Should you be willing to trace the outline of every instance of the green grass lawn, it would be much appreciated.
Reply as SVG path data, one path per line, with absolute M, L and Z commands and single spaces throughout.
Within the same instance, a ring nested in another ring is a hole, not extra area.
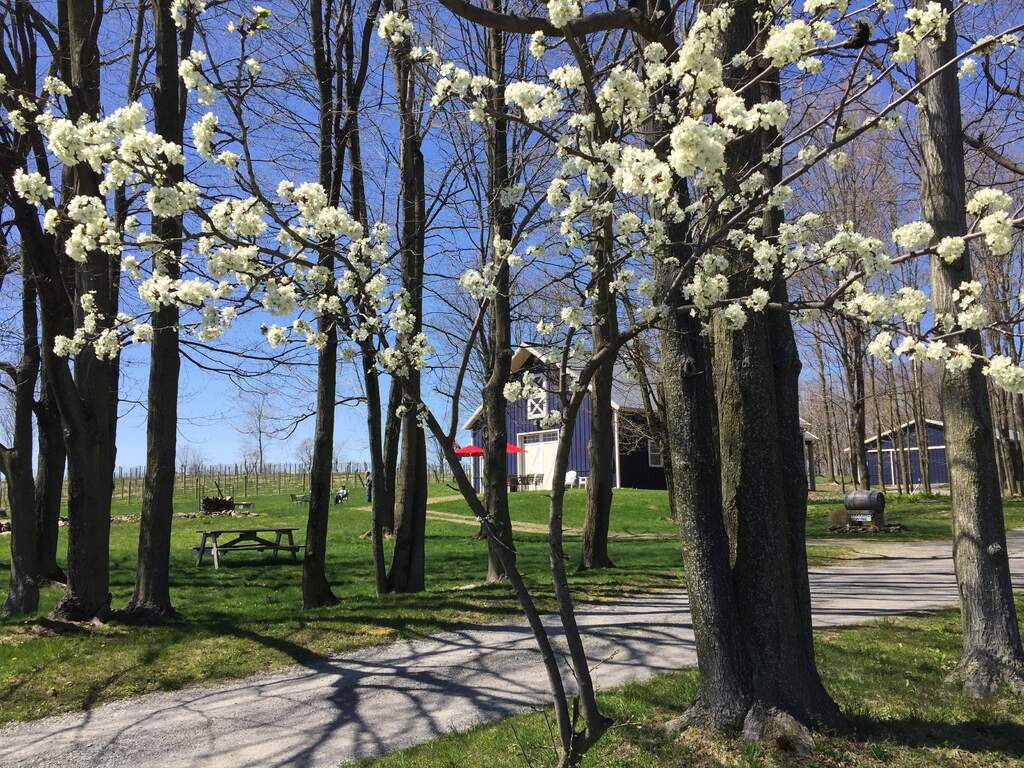
M 823 680 L 850 721 L 846 732 L 816 736 L 816 753 L 807 761 L 784 755 L 766 747 L 700 731 L 691 731 L 669 738 L 659 726 L 680 713 L 694 697 L 698 681 L 695 670 L 671 674 L 600 695 L 602 710 L 616 721 L 613 727 L 583 761 L 584 768 L 768 768 L 774 766 L 828 768 L 932 767 L 967 768 L 1024 765 L 1024 696 L 1008 694 L 984 703 L 968 699 L 943 680 L 959 656 L 960 631 L 957 611 L 949 611 L 928 616 L 877 621 L 865 626 L 818 633 L 816 647 Z M 523 715 L 361 764 L 365 768 L 494 768 L 553 765 L 549 719 L 544 712 Z M 1018 611 L 1024 610 L 1024 600 L 1018 602 Z
M 366 504 L 358 493 L 347 506 L 332 508 L 328 558 L 329 577 L 341 602 L 333 608 L 307 612 L 301 610 L 301 565 L 260 553 L 237 553 L 226 556 L 217 572 L 208 561 L 197 569 L 192 548 L 198 544 L 197 529 L 272 526 L 298 527 L 296 542 L 304 541 L 306 510 L 283 495 L 256 498 L 257 517 L 175 519 L 172 538 L 172 598 L 182 618 L 160 627 L 136 627 L 118 623 L 78 628 L 68 634 L 37 620 L 0 621 L 0 721 L 31 718 L 62 711 L 85 708 L 110 699 L 229 678 L 314 660 L 323 655 L 515 614 L 519 608 L 508 586 L 481 584 L 486 572 L 486 544 L 474 539 L 475 527 L 430 520 L 427 529 L 427 590 L 424 594 L 375 598 L 370 543 L 364 536 L 369 527 L 369 513 L 353 509 Z M 581 599 L 607 600 L 631 590 L 668 588 L 681 584 L 681 560 L 677 540 L 614 542 L 612 551 L 619 565 L 614 571 L 594 571 L 572 579 Z M 136 522 L 114 522 L 111 531 L 111 587 L 114 607 L 123 607 L 131 593 L 139 527 Z M 521 568 L 543 603 L 549 605 L 547 543 L 543 535 L 518 534 Z M 631 526 L 634 518 L 659 515 L 625 491 L 616 497 L 616 526 Z M 59 587 L 43 590 L 41 616 L 50 610 L 62 593 Z M 571 566 L 579 559 L 579 538 L 568 538 L 565 550 Z M 3 540 L 0 581 L 6 588 L 9 564 L 7 542 Z M 569 508 L 581 515 L 584 493 L 572 491 Z M 138 508 L 118 501 L 114 515 L 137 514 Z M 518 494 L 515 499 L 537 503 L 541 494 Z M 432 497 L 452 495 L 450 488 L 432 487 Z M 195 510 L 194 499 L 177 505 L 182 512 Z
M 70 630 L 37 620 L 0 621 L 0 721 L 37 717 L 149 691 L 166 690 L 269 670 L 372 644 L 413 637 L 466 623 L 491 620 L 519 612 L 508 586 L 481 584 L 486 570 L 486 543 L 474 540 L 475 526 L 433 519 L 427 525 L 427 591 L 421 595 L 389 596 L 379 601 L 374 594 L 370 543 L 364 536 L 370 525 L 361 490 L 357 488 L 347 506 L 332 508 L 328 557 L 329 577 L 341 602 L 333 608 L 307 612 L 301 610 L 301 566 L 263 553 L 228 554 L 218 572 L 207 563 L 197 569 L 192 548 L 198 544 L 197 529 L 275 526 L 298 527 L 296 542 L 304 541 L 306 507 L 290 503 L 287 487 L 281 495 L 255 497 L 257 517 L 175 519 L 172 540 L 172 597 L 181 619 L 158 627 L 135 627 L 116 622 Z M 611 529 L 616 533 L 661 534 L 656 538 L 612 540 L 609 551 L 618 568 L 572 576 L 580 600 L 608 600 L 632 591 L 677 587 L 682 583 L 680 550 L 663 491 L 616 490 Z M 111 587 L 114 608 L 123 607 L 132 591 L 139 525 L 135 521 L 111 524 Z M 551 606 L 546 537 L 521 531 L 516 536 L 522 571 L 543 605 Z M 513 519 L 546 526 L 547 498 L 543 492 L 523 492 L 510 496 Z M 566 528 L 579 528 L 583 518 L 586 491 L 574 488 L 566 494 Z M 913 505 L 915 514 L 948 532 L 941 500 Z M 842 542 L 808 548 L 812 566 L 842 555 Z M 138 515 L 138 496 L 116 500 L 113 515 Z M 45 588 L 40 615 L 44 617 L 60 597 L 61 587 Z M 0 538 L 0 584 L 6 587 L 9 566 L 7 542 Z M 434 503 L 432 510 L 469 515 L 462 501 Z M 566 553 L 571 569 L 579 559 L 579 537 L 566 538 Z M 812 507 L 810 530 L 827 516 L 827 501 Z M 184 493 L 176 506 L 181 513 L 196 510 L 195 497 Z M 455 491 L 443 485 L 432 485 L 431 498 L 452 497 Z M 922 530 L 914 517 L 908 537 Z
M 830 532 L 828 516 L 831 510 L 842 508 L 842 498 L 840 493 L 812 492 L 808 506 L 807 537 L 824 538 L 871 538 L 883 540 L 918 539 L 951 539 L 950 498 L 943 495 L 899 495 L 894 492 L 886 492 L 886 522 L 903 524 L 908 530 L 894 534 L 841 534 Z M 1024 502 L 1019 498 L 1004 500 L 1004 511 L 1007 529 L 1024 527 Z

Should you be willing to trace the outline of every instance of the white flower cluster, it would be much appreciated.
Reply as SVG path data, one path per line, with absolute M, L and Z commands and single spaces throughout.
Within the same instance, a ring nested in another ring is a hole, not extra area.
M 968 213 L 981 217 L 978 222 L 978 229 L 983 235 L 986 243 L 994 255 L 1007 255 L 1012 249 L 1013 220 L 1009 214 L 1013 204 L 1012 198 L 1001 190 L 993 188 L 985 188 L 976 192 L 968 202 L 966 207 Z
M 541 84 L 522 81 L 518 81 L 508 84 L 505 95 L 508 103 L 519 107 L 523 112 L 526 119 L 532 122 L 540 122 L 544 119 L 554 117 L 560 110 L 562 106 L 562 100 L 557 90 Z
M 13 182 L 15 192 L 30 205 L 37 205 L 53 197 L 53 189 L 42 175 L 36 172 L 29 173 L 20 168 L 14 171 Z
M 412 36 L 414 28 L 410 19 L 394 11 L 389 11 L 382 15 L 378 24 L 378 36 L 387 41 L 393 46 L 399 46 L 408 38 Z
M 836 32 L 832 25 L 825 21 L 808 22 L 802 19 L 797 19 L 781 27 L 772 27 L 764 46 L 763 55 L 775 67 L 781 67 L 799 60 L 809 51 L 815 48 L 817 41 L 829 42 L 836 37 Z
M 923 8 L 911 8 L 905 13 L 910 26 L 897 34 L 897 49 L 892 56 L 897 63 L 907 63 L 912 59 L 919 44 L 927 38 L 929 46 L 934 47 L 940 42 L 944 40 L 949 19 L 949 13 L 943 9 L 939 2 L 932 0 Z
M 173 20 L 175 24 L 179 29 L 183 29 L 187 23 L 187 16 L 190 12 L 195 15 L 202 13 L 206 7 L 206 0 L 172 0 L 170 11 Z
M 921 249 L 929 244 L 934 235 L 934 231 L 931 225 L 923 221 L 915 221 L 895 229 L 892 234 L 893 242 L 909 250 Z
M 541 377 L 533 376 L 528 372 L 523 374 L 519 380 L 513 380 L 506 383 L 504 387 L 503 392 L 505 399 L 510 402 L 527 399 L 538 400 L 547 397 L 547 391 L 540 382 Z
M 548 0 L 547 6 L 548 16 L 553 26 L 560 28 L 564 27 L 570 22 L 580 17 L 582 12 L 580 0 Z

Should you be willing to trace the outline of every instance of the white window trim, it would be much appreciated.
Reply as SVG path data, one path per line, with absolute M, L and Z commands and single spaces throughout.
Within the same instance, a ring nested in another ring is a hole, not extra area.
M 548 403 L 547 380 L 542 374 L 533 374 L 533 384 L 540 386 L 543 390 L 543 396 L 539 399 L 528 398 L 526 402 L 526 416 L 528 420 L 540 420 L 548 417 Z
M 649 468 L 664 468 L 663 453 L 659 450 L 657 451 L 653 450 L 654 439 L 647 439 L 647 446 Z M 654 456 L 658 455 L 658 462 L 654 463 Z

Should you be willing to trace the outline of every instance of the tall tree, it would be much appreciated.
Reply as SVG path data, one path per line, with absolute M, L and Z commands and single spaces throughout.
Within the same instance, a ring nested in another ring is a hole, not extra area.
M 401 279 L 407 302 L 405 309 L 412 317 L 411 327 L 402 332 L 406 344 L 422 331 L 424 249 L 426 220 L 424 163 L 415 75 L 410 56 L 410 42 L 406 40 L 394 49 L 392 59 L 393 78 L 399 118 L 401 221 L 400 231 Z M 418 370 L 409 365 L 400 382 L 393 381 L 392 386 L 402 386 L 402 436 L 396 488 L 395 537 L 389 581 L 390 590 L 396 592 L 418 592 L 424 590 L 427 481 L 425 436 L 420 424 L 421 378 Z M 409 9 L 407 0 L 385 3 L 386 8 L 407 17 Z
M 588 448 L 590 473 L 587 484 L 587 504 L 582 534 L 581 556 L 579 570 L 614 567 L 607 550 L 614 480 L 616 442 L 614 432 L 614 413 L 612 405 L 612 390 L 616 356 L 611 355 L 603 363 L 595 375 L 591 390 L 590 437 Z M 596 224 L 595 229 L 597 233 L 592 250 L 594 261 L 594 288 L 595 296 L 591 337 L 595 354 L 607 347 L 616 347 L 618 331 L 617 306 L 614 293 L 611 288 L 613 265 L 613 218 L 605 213 Z
M 512 246 L 513 220 L 506 198 L 510 183 L 508 148 L 508 123 L 504 93 L 505 77 L 505 34 L 499 30 L 486 29 L 486 72 L 495 84 L 489 91 L 489 110 L 495 118 L 487 123 L 488 209 L 490 215 L 491 255 L 496 270 L 493 296 L 488 304 L 488 376 L 483 389 L 482 405 L 484 424 L 483 482 L 485 507 L 495 534 L 488 538 L 488 581 L 505 579 L 504 558 L 495 549 L 502 547 L 514 553 L 508 502 L 506 398 L 503 390 L 509 381 L 511 365 L 510 269 L 506 251 Z M 490 9 L 497 14 L 502 12 L 502 0 L 490 0 Z
M 143 488 L 135 588 L 126 610 L 129 615 L 144 621 L 155 621 L 174 615 L 170 594 L 170 546 L 176 466 L 177 410 L 180 365 L 177 303 L 169 302 L 155 309 L 152 316 L 153 333 L 150 349 L 148 396 L 146 468 Z M 191 49 L 193 22 L 189 15 L 180 40 L 172 16 L 172 0 L 153 0 L 156 75 L 153 91 L 155 130 L 166 141 L 181 145 L 186 114 L 187 94 L 178 75 L 178 63 Z M 154 232 L 169 244 L 169 249 L 154 254 L 153 272 L 179 280 L 182 225 L 181 216 L 154 220 Z M 183 180 L 183 167 L 171 164 L 168 168 L 167 186 L 173 186 Z
M 34 482 L 32 474 L 33 414 L 34 392 L 38 377 L 40 357 L 38 334 L 35 290 L 29 272 L 28 259 L 23 256 L 21 260 L 22 314 L 22 356 L 17 366 L 4 363 L 0 367 L 11 379 L 14 391 L 14 425 L 12 446 L 0 445 L 0 468 L 6 477 L 11 519 L 11 551 L 10 584 L 8 595 L 0 610 L 0 615 L 32 614 L 37 610 L 39 598 L 39 580 L 37 534 L 33 500 Z
M 67 577 L 57 560 L 59 536 L 59 522 L 62 504 L 66 459 L 66 453 L 60 419 L 45 357 L 43 357 L 40 379 L 40 396 L 36 406 L 37 432 L 37 459 L 35 485 L 35 512 L 38 531 L 37 538 L 40 578 L 64 584 Z
M 1024 688 L 1024 656 L 1013 596 L 987 386 L 978 360 L 967 370 L 943 370 L 940 388 L 950 479 L 955 567 L 961 600 L 963 652 L 955 674 L 963 679 L 965 692 L 975 695 L 990 695 L 1004 682 Z M 950 14 L 943 40 L 920 43 L 916 53 L 917 76 L 921 86 L 919 136 L 921 167 L 921 209 L 937 241 L 945 237 L 962 237 L 967 231 L 964 153 L 959 84 L 953 61 L 958 53 L 955 18 Z M 955 262 L 932 258 L 932 297 L 938 315 L 955 314 L 954 291 L 973 278 L 969 247 Z M 963 343 L 976 352 L 983 350 L 979 332 L 949 327 L 949 343 Z M 950 0 L 941 0 L 942 9 L 951 13 L 953 6 Z
M 303 606 L 307 609 L 337 604 L 326 575 L 327 530 L 331 500 L 331 487 L 336 389 L 338 333 L 335 315 L 328 309 L 320 312 L 317 319 L 319 333 L 322 339 L 317 354 L 317 381 L 316 414 L 305 549 L 303 561 Z M 310 25 L 314 70 L 318 86 L 318 174 L 320 184 L 328 193 L 331 206 L 338 203 L 334 174 L 340 174 L 340 158 L 335 158 L 335 138 L 334 123 L 337 106 L 333 87 L 335 75 L 329 62 L 331 13 L 325 14 L 322 0 L 310 0 Z M 334 273 L 333 243 L 328 242 L 320 249 L 318 263 L 329 275 Z M 328 283 L 327 291 L 334 293 L 334 279 Z

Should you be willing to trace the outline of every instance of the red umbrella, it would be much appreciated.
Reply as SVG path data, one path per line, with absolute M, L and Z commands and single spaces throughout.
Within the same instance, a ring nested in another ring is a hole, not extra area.
M 455 450 L 455 455 L 462 457 L 473 457 L 482 456 L 484 452 L 482 448 L 474 445 L 469 445 Z
M 526 452 L 525 449 L 510 443 L 506 443 L 506 454 L 522 454 Z

